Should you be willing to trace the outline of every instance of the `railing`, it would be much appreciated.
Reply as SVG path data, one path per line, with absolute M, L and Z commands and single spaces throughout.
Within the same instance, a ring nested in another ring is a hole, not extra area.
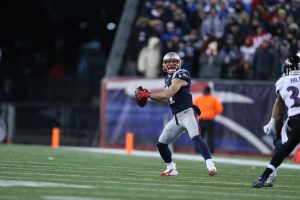
M 2 109 L 1 120 L 5 122 L 5 126 L 2 127 L 6 135 L 3 142 L 14 143 L 39 144 L 51 145 L 51 133 L 53 127 L 59 127 L 61 131 L 60 145 L 77 146 L 97 146 L 99 142 L 99 106 L 95 106 L 88 104 L 80 104 L 72 105 L 48 103 L 18 103 L 14 104 L 2 104 Z

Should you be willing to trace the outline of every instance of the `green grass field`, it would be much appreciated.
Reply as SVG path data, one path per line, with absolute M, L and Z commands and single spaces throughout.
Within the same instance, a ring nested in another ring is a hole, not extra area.
M 300 199 L 300 171 L 293 169 L 280 169 L 279 174 L 274 187 L 255 189 L 250 187 L 251 182 L 257 178 L 264 168 L 260 167 L 235 165 L 231 164 L 216 163 L 219 173 L 216 177 L 208 177 L 204 161 L 176 160 L 179 176 L 175 177 L 160 177 L 159 173 L 164 170 L 164 165 L 159 157 L 148 157 L 79 151 L 70 150 L 62 148 L 53 150 L 49 147 L 17 145 L 0 145 L 0 199 L 7 200 L 25 199 L 32 200 L 100 200 L 135 199 L 142 200 L 151 199 L 155 200 L 170 199 L 177 199 L 184 200 L 188 199 L 219 200 L 245 200 L 272 199 L 289 200 Z

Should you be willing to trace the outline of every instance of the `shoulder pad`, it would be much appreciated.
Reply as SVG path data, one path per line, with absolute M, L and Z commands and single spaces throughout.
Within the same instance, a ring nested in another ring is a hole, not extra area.
M 179 69 L 181 70 L 176 71 L 173 76 L 173 80 L 175 78 L 177 78 L 185 80 L 190 80 L 190 75 L 188 71 L 183 69 Z

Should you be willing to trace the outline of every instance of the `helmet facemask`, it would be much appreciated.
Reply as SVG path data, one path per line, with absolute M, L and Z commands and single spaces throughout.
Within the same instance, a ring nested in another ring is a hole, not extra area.
M 169 74 L 172 74 L 181 68 L 181 61 L 180 57 L 177 53 L 173 52 L 169 52 L 171 53 L 167 53 L 163 58 L 163 64 L 162 62 L 163 67 L 163 71 Z

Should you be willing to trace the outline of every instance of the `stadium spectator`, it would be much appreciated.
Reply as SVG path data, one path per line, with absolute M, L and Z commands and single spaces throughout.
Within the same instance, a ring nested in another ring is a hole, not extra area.
M 164 6 L 160 4 L 158 4 L 152 9 L 151 10 L 149 18 L 152 19 L 158 19 L 164 21 L 165 17 L 165 15 Z
M 277 53 L 273 47 L 272 48 L 271 42 L 270 40 L 264 39 L 261 45 L 256 51 L 254 55 L 253 62 L 253 75 L 256 80 L 268 80 L 272 78 L 272 76 L 270 76 L 270 74 L 272 75 L 272 72 L 274 72 L 274 66 L 276 66 L 276 62 L 275 64 Z
M 277 36 L 281 38 L 284 38 L 284 32 L 285 22 L 280 21 L 279 17 L 278 16 L 274 16 L 271 21 L 268 25 L 266 29 L 267 29 L 269 33 L 270 33 L 274 36 Z
M 239 66 L 238 74 L 238 78 L 243 79 L 249 79 L 252 77 L 251 73 L 252 69 L 253 57 L 254 57 L 255 49 L 252 44 L 252 39 L 251 37 L 247 37 L 245 40 L 245 44 L 240 47 L 241 56 L 241 60 Z
M 169 41 L 170 41 L 172 36 L 180 37 L 178 36 L 180 36 L 179 32 L 176 31 L 176 28 L 174 22 L 168 22 L 166 25 L 165 31 L 162 35 L 162 39 L 164 42 Z
M 175 29 L 177 33 L 181 36 L 183 36 L 189 33 L 190 33 L 190 27 L 186 20 L 186 15 L 179 9 L 177 9 L 173 14 Z
M 219 10 L 219 0 L 207 0 L 209 1 L 205 1 L 204 4 L 204 10 L 205 12 L 209 12 L 211 9 L 212 8 L 217 9 L 215 10 Z
M 223 49 L 224 43 L 228 34 L 233 35 L 234 44 L 237 44 L 239 56 L 246 52 L 240 52 L 242 46 L 249 46 L 248 50 L 261 51 L 261 44 L 266 39 L 276 38 L 289 43 L 289 54 L 294 54 L 297 50 L 298 46 L 297 42 L 300 34 L 299 21 L 299 15 L 300 4 L 298 0 L 293 0 L 285 2 L 279 1 L 240 0 L 236 1 L 218 0 L 199 1 L 191 0 L 187 1 L 183 0 L 172 1 L 152 0 L 147 0 L 145 6 L 144 16 L 150 19 L 159 19 L 161 23 L 160 27 L 164 26 L 169 30 L 164 31 L 159 27 L 160 31 L 156 32 L 162 40 L 163 52 L 174 51 L 178 51 L 178 46 L 177 42 L 184 40 L 188 46 L 189 42 L 186 38 L 190 35 L 198 35 L 192 46 L 195 51 L 192 58 L 191 75 L 197 77 L 200 67 L 200 56 L 204 56 L 201 50 L 206 49 L 207 41 L 212 37 L 216 38 L 219 50 Z M 233 74 L 237 74 L 237 76 L 230 76 L 231 79 L 239 78 L 246 79 L 254 79 L 258 78 L 250 75 L 249 70 L 248 61 L 233 69 Z M 250 37 L 252 41 L 252 47 L 245 43 L 247 37 Z M 277 72 L 268 76 L 267 80 L 275 79 Z M 282 60 L 285 56 L 278 53 L 278 60 Z M 274 67 L 278 69 L 280 64 Z M 225 76 L 218 76 L 219 79 Z M 153 30 L 155 26 L 150 26 Z M 276 52 L 280 49 L 276 47 Z M 193 46 L 196 42 L 197 47 Z
M 244 44 L 245 40 L 245 36 L 246 34 L 241 30 L 241 26 L 237 21 L 233 21 L 230 25 L 229 23 L 228 32 L 227 30 L 224 36 L 225 40 L 226 40 L 228 35 L 232 35 L 233 36 L 232 39 L 233 44 L 237 46 L 238 48 Z
M 293 18 L 297 20 L 296 23 L 299 24 L 300 22 L 300 1 L 298 0 L 291 0 L 291 5 L 290 5 L 288 10 L 287 11 L 288 14 L 292 16 L 293 16 Z
M 226 21 L 230 14 L 230 12 L 233 12 L 232 8 L 228 7 L 228 2 L 224 0 L 222 0 L 220 3 L 220 9 L 218 13 L 218 14 L 221 19 Z
M 221 38 L 224 34 L 225 24 L 223 20 L 218 16 L 216 8 L 212 7 L 211 7 L 208 13 L 206 18 L 204 20 L 201 27 L 201 33 L 204 41 L 211 37 Z
M 250 22 L 250 18 L 248 12 L 251 13 L 249 12 L 251 11 L 246 12 L 245 10 L 246 8 L 244 7 L 246 7 L 241 0 L 238 0 L 233 2 L 234 3 L 233 7 L 235 12 L 235 16 L 236 15 L 239 22 L 241 24 L 244 26 L 248 26 L 249 22 Z
M 207 137 L 207 143 L 210 149 L 211 153 L 215 152 L 214 134 L 215 128 L 215 117 L 223 112 L 223 104 L 219 101 L 217 97 L 211 93 L 211 89 L 208 85 L 204 90 L 202 94 L 196 97 L 193 102 L 201 111 L 201 115 L 199 117 L 199 125 L 200 123 L 202 137 Z
M 203 7 L 203 5 L 201 4 L 197 4 L 197 10 L 191 14 L 189 23 L 190 23 L 191 28 L 195 30 L 200 32 L 200 29 L 202 25 L 202 22 L 205 17 L 205 13 Z
M 135 27 L 135 28 L 133 31 L 133 36 L 134 34 L 133 41 L 133 59 L 137 59 L 138 55 L 142 48 L 146 46 L 147 44 L 147 42 L 151 35 L 151 32 L 153 32 L 150 26 L 150 21 L 148 18 L 144 17 L 139 17 L 136 22 Z
M 199 64 L 198 60 L 200 48 L 202 47 L 203 41 L 199 38 L 197 30 L 193 29 L 189 34 L 184 36 L 183 39 L 187 44 L 187 46 L 189 46 L 193 52 L 192 55 L 193 53 L 192 59 L 191 57 L 192 62 L 190 67 L 191 69 L 190 74 L 191 72 L 191 77 L 196 77 L 198 76 Z
M 177 36 L 172 36 L 172 38 L 164 43 L 163 51 L 163 55 L 166 54 L 166 53 L 171 51 L 172 52 L 177 52 L 178 50 L 178 41 L 181 39 Z
M 142 74 L 147 78 L 157 78 L 160 73 L 161 70 L 159 66 L 160 65 L 161 53 L 160 41 L 159 38 L 155 37 L 150 37 L 148 41 L 148 45 L 142 49 L 138 57 L 138 62 L 137 66 L 138 72 Z
M 218 43 L 215 41 L 211 41 L 208 45 L 205 51 L 201 53 L 200 57 L 199 60 L 200 58 L 199 64 L 200 62 L 200 68 L 198 77 L 203 78 L 217 79 L 220 78 L 221 64 L 221 58 L 218 52 Z
M 282 75 L 283 71 L 282 64 L 280 64 L 284 62 L 284 58 L 287 58 L 290 54 L 290 46 L 287 40 L 283 40 L 276 36 L 272 40 L 274 49 L 275 49 L 277 55 L 274 62 L 275 63 L 274 68 L 274 78 L 278 78 Z
M 194 49 L 188 44 L 184 40 L 180 40 L 178 44 L 178 48 L 177 52 L 181 58 L 182 60 L 182 68 L 190 72 L 191 74 L 192 67 L 191 69 L 194 53 Z
M 287 28 L 286 32 L 286 36 L 288 43 L 289 41 L 290 47 L 290 52 L 291 54 L 297 52 L 298 50 L 298 46 L 297 42 L 298 38 L 297 37 L 299 34 L 299 27 L 296 23 L 292 22 Z
M 239 50 L 235 42 L 234 41 L 234 36 L 230 34 L 229 33 L 226 37 L 226 40 L 224 45 L 221 49 L 219 53 L 220 65 L 221 68 L 220 77 L 226 79 L 232 79 L 237 77 L 237 74 L 236 74 L 238 66 L 239 60 Z
M 164 31 L 165 30 L 163 22 L 160 20 L 152 20 L 150 21 L 151 33 L 148 35 L 156 37 L 161 38 Z

